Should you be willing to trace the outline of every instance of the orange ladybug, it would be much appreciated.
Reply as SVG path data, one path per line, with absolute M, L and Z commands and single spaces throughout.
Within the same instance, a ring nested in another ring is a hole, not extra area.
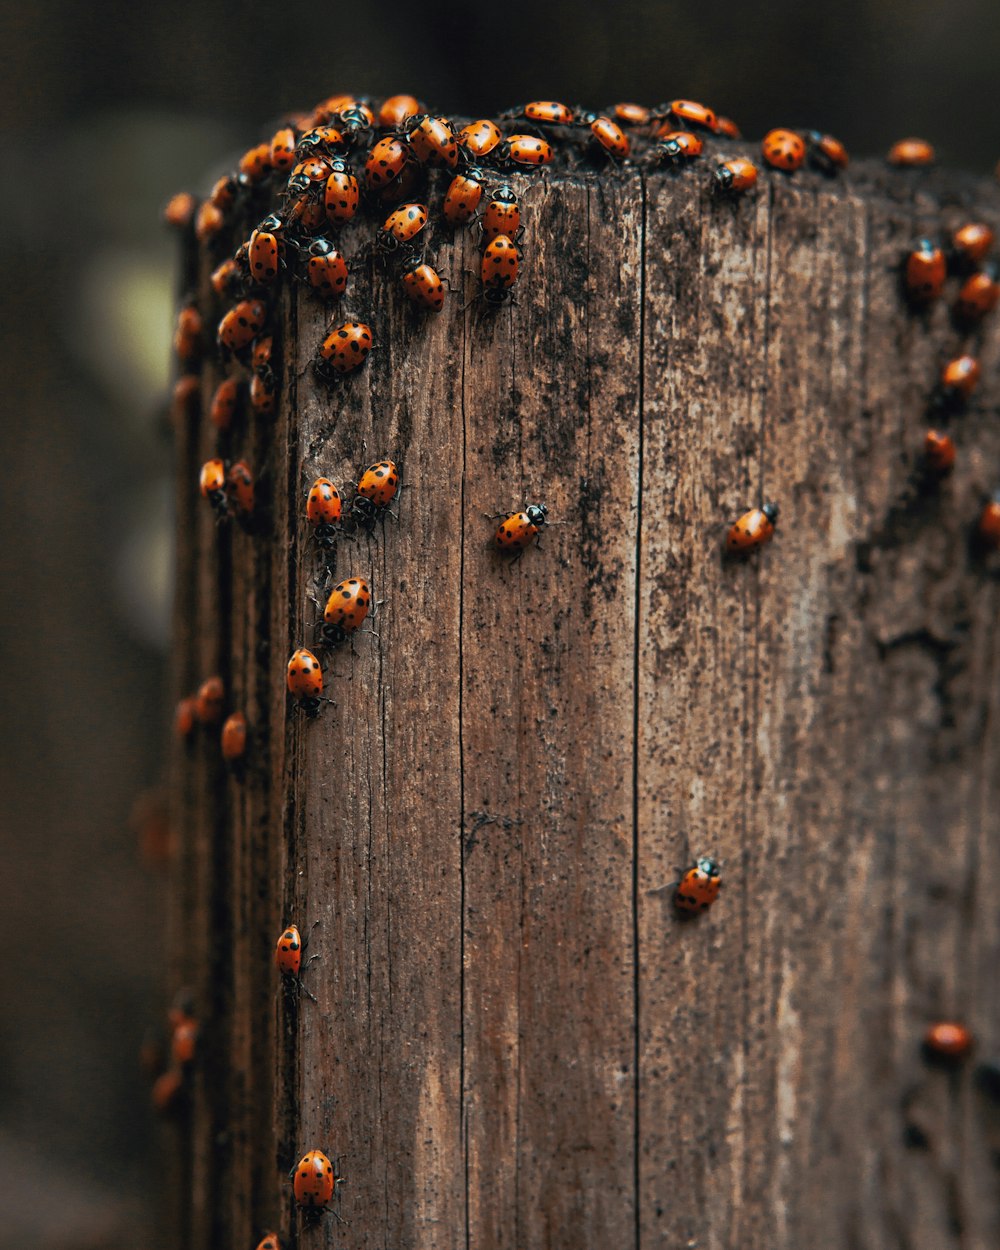
M 943 476 L 952 470 L 956 457 L 956 449 L 953 440 L 946 434 L 933 429 L 926 432 L 924 447 L 926 463 L 931 472 L 937 476 Z
M 485 248 L 481 259 L 480 274 L 484 292 L 484 296 L 488 303 L 497 304 L 501 303 L 510 296 L 510 290 L 517 280 L 519 269 L 519 250 L 516 244 L 507 236 L 501 234 L 492 239 Z
M 505 150 L 502 132 L 492 120 L 480 119 L 469 124 L 458 132 L 457 139 L 462 148 L 473 158 L 480 159 L 492 154 L 496 155 L 498 151 Z
M 708 910 L 717 899 L 722 885 L 720 870 L 715 860 L 709 857 L 697 858 L 695 865 L 687 871 L 676 888 L 674 899 L 675 908 L 687 913 L 698 913 Z
M 193 220 L 197 205 L 195 197 L 190 192 L 180 192 L 171 197 L 163 211 L 163 218 L 166 224 L 175 229 L 182 230 L 189 228 Z
M 194 730 L 197 717 L 197 700 L 195 696 L 188 696 L 181 699 L 178 703 L 175 710 L 174 725 L 175 736 L 183 740 L 189 738 Z
M 618 124 L 606 116 L 596 116 L 588 113 L 583 119 L 590 129 L 592 142 L 597 150 L 617 160 L 623 160 L 629 156 L 631 149 L 631 143 L 628 137 Z
M 572 124 L 575 119 L 574 111 L 568 106 L 562 103 L 551 101 L 536 101 L 526 104 L 522 109 L 514 111 L 510 116 L 521 117 L 534 121 L 567 126 Z
M 282 225 L 281 219 L 275 214 L 264 220 L 250 235 L 247 257 L 250 277 L 254 283 L 269 284 L 278 276 L 280 261 L 279 231 Z
M 249 467 L 244 460 L 239 460 L 232 465 L 227 475 L 226 483 L 228 493 L 234 500 L 237 513 L 245 519 L 253 513 L 255 493 L 253 476 Z M 255 376 L 254 382 L 259 381 Z
M 326 183 L 324 197 L 324 213 L 331 223 L 340 224 L 351 220 L 356 213 L 360 200 L 360 187 L 357 179 L 343 160 L 335 160 L 331 162 L 331 172 Z
M 483 193 L 485 176 L 482 170 L 474 166 L 469 166 L 462 173 L 456 174 L 450 183 L 443 202 L 443 217 L 452 226 L 462 225 L 471 220 L 479 206 Z
M 824 173 L 833 174 L 846 168 L 849 163 L 849 156 L 843 143 L 832 136 L 813 130 L 803 132 L 802 137 L 806 143 L 811 164 Z
M 972 1049 L 974 1042 L 971 1032 L 962 1025 L 954 1022 L 937 1022 L 929 1027 L 925 1035 L 924 1042 L 925 1051 L 930 1055 L 939 1059 L 956 1060 L 966 1057 Z
M 908 138 L 896 142 L 890 148 L 886 158 L 889 164 L 899 167 L 920 167 L 932 164 L 935 158 L 935 151 L 932 145 L 923 139 L 915 138 Z
M 197 417 L 200 411 L 200 376 L 192 372 L 180 376 L 176 381 L 173 389 L 171 403 L 171 419 L 179 426 L 183 421 Z
M 448 119 L 433 117 L 427 114 L 409 119 L 405 128 L 406 138 L 413 153 L 421 164 L 456 166 L 458 160 L 458 144 Z
M 802 138 L 792 130 L 777 128 L 767 132 L 761 146 L 762 153 L 768 164 L 777 169 L 787 172 L 793 172 L 803 165 L 806 154 L 806 145 Z
M 740 129 L 734 121 L 727 117 L 720 115 L 717 117 L 716 132 L 718 135 L 723 137 L 737 140 L 743 138 Z
M 254 339 L 264 329 L 267 313 L 265 304 L 258 300 L 241 300 L 223 316 L 219 323 L 217 335 L 220 347 L 233 354 L 241 353 L 249 347 Z
M 286 683 L 289 693 L 296 698 L 301 709 L 310 717 L 316 717 L 324 700 L 322 671 L 318 660 L 313 653 L 303 647 L 293 653 L 287 665 Z
M 504 235 L 512 240 L 517 238 L 521 225 L 521 217 L 518 196 L 511 186 L 504 184 L 494 190 L 480 220 L 483 243 L 488 244 L 500 235 Z
M 274 170 L 283 173 L 288 172 L 295 163 L 296 140 L 294 127 L 282 127 L 275 133 L 270 143 L 269 155 L 271 166 Z
M 180 361 L 186 364 L 196 362 L 202 354 L 202 341 L 203 323 L 201 314 L 195 305 L 187 305 L 179 311 L 174 337 L 174 349 Z
M 945 401 L 953 404 L 962 402 L 970 398 L 980 379 L 981 369 L 977 359 L 969 355 L 963 355 L 948 362 L 942 369 L 940 380 L 940 393 Z
M 220 518 L 228 513 L 228 498 L 226 492 L 225 462 L 219 458 L 213 458 L 203 464 L 201 469 L 199 478 L 200 492 L 211 504 Z
M 255 1250 L 281 1250 L 280 1242 L 276 1233 L 268 1233 L 258 1244 Z
M 329 376 L 328 369 L 341 376 L 349 373 L 363 365 L 371 349 L 373 339 L 371 327 L 360 322 L 348 321 L 330 332 L 320 346 L 318 361 L 321 372 Z
M 361 627 L 368 615 L 371 603 L 371 593 L 367 581 L 361 578 L 349 578 L 339 583 L 330 593 L 324 612 L 323 638 L 330 647 L 340 646 L 349 636 Z
M 179 1068 L 172 1067 L 160 1075 L 153 1084 L 151 1095 L 152 1106 L 159 1114 L 167 1114 L 178 1104 L 183 1090 L 183 1074 Z
M 695 125 L 716 133 L 718 126 L 717 114 L 711 109 L 697 102 L 689 100 L 678 99 L 667 104 L 665 112 L 662 108 L 653 111 L 656 117 L 668 116 L 668 120 L 661 125 L 661 132 L 676 125 L 682 126 Z
M 348 276 L 348 267 L 343 253 L 327 238 L 321 237 L 312 240 L 307 249 L 307 280 L 312 288 L 328 298 L 339 298 L 345 293 Z
M 399 472 L 395 463 L 387 460 L 370 465 L 362 474 L 357 484 L 355 505 L 365 500 L 370 509 L 381 511 L 388 508 L 394 499 L 399 487 Z
M 239 162 L 239 172 L 244 174 L 250 183 L 254 184 L 263 180 L 271 170 L 270 143 L 262 143 L 244 153 Z
M 920 239 L 914 249 L 905 259 L 904 278 L 907 294 L 911 300 L 921 303 L 927 303 L 939 297 L 942 292 L 947 272 L 946 262 L 944 252 L 929 239 Z
M 247 741 L 247 723 L 243 712 L 234 712 L 224 722 L 221 733 L 221 749 L 223 757 L 227 762 L 233 762 L 242 758 L 245 754 Z
M 526 506 L 524 510 L 507 516 L 498 527 L 494 536 L 494 542 L 497 549 L 503 552 L 523 552 L 534 539 L 537 545 L 539 533 L 546 523 L 548 510 L 544 504 L 532 504 Z
M 533 166 L 538 166 L 550 164 L 553 158 L 553 151 L 551 145 L 545 141 L 534 136 L 518 134 L 511 135 L 507 141 L 507 145 L 509 149 L 509 159 L 518 165 Z
M 368 154 L 364 170 L 365 182 L 369 191 L 382 191 L 398 178 L 409 161 L 414 158 L 411 149 L 401 139 L 391 136 L 387 136 L 376 143 Z
M 615 120 L 621 124 L 630 125 L 645 125 L 649 123 L 651 118 L 650 108 L 631 102 L 623 102 L 615 105 L 611 111 Z
M 199 242 L 206 243 L 217 235 L 225 223 L 225 219 L 221 210 L 209 200 L 205 200 L 198 207 L 195 218 L 195 235 Z
M 952 234 L 952 254 L 957 264 L 964 267 L 974 265 L 983 260 L 993 246 L 995 232 L 987 225 L 980 222 L 973 222 L 963 225 Z
M 971 323 L 977 321 L 993 310 L 1000 298 L 1000 284 L 997 280 L 997 271 L 993 265 L 986 265 L 983 270 L 970 276 L 960 289 L 953 311 L 957 320 L 964 323 Z
M 315 480 L 308 494 L 306 512 L 307 521 L 313 526 L 317 542 L 322 546 L 332 547 L 336 540 L 336 528 L 340 523 L 342 515 L 342 497 L 336 486 L 328 479 L 322 477 Z
M 230 297 L 237 293 L 241 281 L 239 267 L 233 258 L 227 258 L 218 265 L 210 276 L 210 284 L 215 294 L 221 298 Z
M 335 1195 L 336 1186 L 343 1181 L 335 1172 L 334 1166 L 326 1155 L 318 1150 L 312 1150 L 301 1159 L 293 1171 L 293 1189 L 295 1198 L 299 1205 L 311 1212 L 317 1213 L 323 1210 Z
M 703 151 L 703 142 L 699 137 L 688 131 L 669 131 L 662 134 L 658 143 L 649 151 L 648 158 L 654 164 L 658 163 L 675 165 L 684 160 L 696 159 Z
M 277 405 L 277 387 L 272 374 L 257 373 L 252 377 L 249 389 L 249 395 L 251 406 L 256 412 L 262 415 L 270 415 L 275 412 Z
M 204 681 L 197 692 L 195 711 L 197 719 L 201 724 L 212 724 L 217 722 L 221 719 L 225 694 L 225 686 L 220 676 L 212 676 Z
M 399 276 L 401 284 L 408 298 L 413 304 L 431 311 L 439 312 L 443 309 L 445 300 L 445 288 L 442 280 L 436 271 L 417 256 L 402 268 Z
M 290 925 L 283 932 L 276 943 L 275 958 L 275 965 L 283 975 L 298 978 L 300 973 L 303 944 L 300 932 L 296 925 Z
M 985 505 L 980 515 L 978 523 L 978 536 L 981 543 L 985 546 L 992 549 L 1000 549 L 1000 492 L 996 492 Z
M 717 165 L 712 177 L 712 189 L 720 194 L 740 194 L 754 187 L 758 180 L 758 168 L 746 158 L 735 158 Z
M 428 209 L 426 205 L 411 202 L 396 209 L 385 219 L 382 227 L 376 234 L 376 246 L 383 251 L 392 251 L 403 243 L 411 242 L 426 226 L 428 219 Z
M 192 1063 L 195 1057 L 199 1028 L 197 1023 L 193 1020 L 185 1020 L 174 1028 L 171 1039 L 171 1054 L 174 1064 L 182 1066 Z
M 419 101 L 411 95 L 399 94 L 386 99 L 381 106 L 378 113 L 378 125 L 384 127 L 394 127 L 402 124 L 410 118 L 420 114 L 422 110 Z
M 240 383 L 237 378 L 231 377 L 221 382 L 214 393 L 209 407 L 209 417 L 211 422 L 216 429 L 223 431 L 230 428 L 239 406 L 240 394 Z
M 766 503 L 762 507 L 749 510 L 729 528 L 726 543 L 727 552 L 742 553 L 747 552 L 771 540 L 779 513 L 778 504 Z

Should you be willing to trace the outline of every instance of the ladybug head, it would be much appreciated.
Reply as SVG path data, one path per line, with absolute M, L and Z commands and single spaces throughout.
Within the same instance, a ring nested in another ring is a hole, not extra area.
M 699 857 L 696 862 L 697 869 L 708 877 L 718 877 L 720 874 L 720 870 L 716 861 L 710 857 Z
M 528 505 L 524 511 L 531 524 L 537 527 L 541 527 L 545 524 L 547 515 L 547 507 L 543 504 L 539 505 Z
M 267 233 L 274 233 L 281 230 L 284 224 L 281 217 L 277 214 L 270 214 L 258 224 L 256 228 L 256 232 Z
M 334 246 L 330 240 L 324 237 L 317 237 L 309 244 L 308 249 L 309 254 L 315 257 L 320 257 L 328 255 L 334 250 Z
M 777 521 L 779 514 L 779 505 L 774 502 L 768 502 L 762 505 L 761 510 L 768 519 L 773 524 Z

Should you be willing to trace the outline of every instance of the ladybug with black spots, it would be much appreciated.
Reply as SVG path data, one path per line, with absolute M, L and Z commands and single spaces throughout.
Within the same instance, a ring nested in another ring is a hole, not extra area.
M 759 175 L 757 167 L 746 158 L 736 158 L 718 164 L 712 176 L 712 188 L 718 195 L 742 195 L 757 185 Z
M 907 295 L 912 302 L 919 304 L 927 304 L 940 297 L 943 290 L 947 272 L 946 259 L 943 250 L 926 237 L 919 240 L 914 248 L 906 257 L 904 268 L 904 281 Z
M 710 857 L 697 858 L 695 865 L 686 872 L 677 886 L 674 895 L 674 905 L 681 912 L 687 914 L 698 914 L 708 910 L 718 898 L 722 885 L 720 869 L 716 861 Z
M 480 272 L 484 298 L 489 305 L 498 306 L 512 297 L 512 288 L 517 281 L 520 259 L 520 249 L 510 237 L 501 234 L 492 239 L 486 246 L 481 259 Z
M 774 503 L 765 503 L 759 508 L 752 509 L 743 514 L 730 528 L 727 535 L 726 548 L 730 554 L 743 555 L 769 542 L 773 537 L 779 513 L 778 505 Z
M 547 522 L 548 508 L 543 504 L 528 504 L 524 510 L 509 515 L 504 518 L 494 534 L 494 544 L 498 550 L 504 553 L 513 553 L 519 556 L 533 541 L 538 545 L 541 530 Z
M 297 926 L 293 924 L 288 926 L 280 935 L 275 948 L 275 966 L 281 974 L 287 988 L 306 994 L 313 1002 L 317 1001 L 300 979 L 305 970 L 302 963 L 302 957 L 308 943 L 303 939 Z M 305 966 L 319 958 L 319 956 L 311 956 Z
M 323 696 L 323 680 L 322 671 L 319 661 L 312 652 L 304 648 L 299 648 L 293 654 L 287 664 L 286 682 L 288 691 L 297 701 L 299 707 L 309 718 L 314 718 L 318 715 L 323 702 L 332 702 Z
M 322 637 L 327 646 L 334 648 L 342 645 L 351 635 L 359 630 L 368 616 L 372 601 L 371 591 L 367 581 L 363 578 L 353 577 L 342 581 L 331 591 L 324 611 Z
M 513 187 L 506 183 L 494 188 L 479 220 L 482 243 L 487 245 L 499 236 L 503 235 L 516 242 L 521 230 L 521 215 L 519 198 Z
M 435 269 L 418 256 L 413 256 L 400 267 L 399 278 L 404 291 L 411 303 L 428 311 L 439 312 L 443 309 L 445 300 L 445 289 L 443 281 Z
M 342 376 L 352 372 L 364 364 L 372 348 L 373 338 L 371 327 L 361 322 L 347 321 L 330 332 L 321 344 L 316 361 L 316 369 L 321 376 L 330 379 L 338 375 Z
M 370 531 L 377 520 L 390 513 L 390 508 L 400 487 L 400 474 L 396 464 L 388 459 L 371 465 L 361 474 L 357 484 L 355 497 L 352 502 L 351 515 L 355 523 Z
M 340 492 L 331 480 L 321 476 L 315 480 L 308 494 L 306 511 L 307 521 L 313 528 L 315 539 L 320 546 L 330 548 L 335 544 L 342 515 L 343 502 Z
M 769 165 L 784 172 L 793 172 L 802 167 L 806 157 L 806 145 L 802 138 L 792 130 L 780 128 L 769 131 L 762 142 L 762 154 Z
M 326 1210 L 340 1218 L 328 1205 L 334 1198 L 338 1185 L 343 1183 L 343 1178 L 339 1176 L 329 1158 L 321 1150 L 310 1150 L 299 1162 L 289 1175 L 292 1180 L 295 1199 L 308 1219 L 316 1220 Z
M 209 501 L 220 520 L 228 515 L 229 505 L 227 490 L 225 462 L 220 458 L 212 458 L 202 465 L 199 478 L 200 494 Z

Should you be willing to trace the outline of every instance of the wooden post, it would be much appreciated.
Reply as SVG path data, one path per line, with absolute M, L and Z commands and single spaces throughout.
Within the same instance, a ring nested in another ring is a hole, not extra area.
M 174 979 L 193 988 L 204 1031 L 181 1142 L 185 1246 L 249 1248 L 270 1228 L 289 1246 L 398 1250 L 738 1250 L 996 1248 L 998 1115 L 966 1070 L 934 1070 L 919 1055 L 922 1032 L 935 1017 L 962 1018 L 980 1038 L 980 1057 L 1000 1052 L 997 570 L 968 547 L 983 495 L 1000 477 L 996 319 L 970 340 L 984 367 L 982 393 L 952 425 L 960 463 L 935 491 L 919 481 L 927 405 L 941 362 L 961 346 L 943 303 L 918 317 L 901 302 L 897 266 L 911 240 L 975 217 L 1000 224 L 997 189 L 945 175 L 862 168 L 844 178 L 762 176 L 759 193 L 739 201 L 712 200 L 705 165 L 686 174 L 576 171 L 522 179 L 525 259 L 515 308 L 468 307 L 478 255 L 468 232 L 437 231 L 431 253 L 455 289 L 440 317 L 418 314 L 374 261 L 356 265 L 343 306 L 329 309 L 290 282 L 278 302 L 283 381 L 277 418 L 245 417 L 221 449 L 254 464 L 262 506 L 254 532 L 216 522 L 196 493 L 198 467 L 219 445 L 209 422 L 187 421 L 179 436 L 178 696 L 217 670 L 253 735 L 245 775 L 226 776 L 213 731 L 177 754 Z M 397 520 L 336 548 L 332 580 L 363 574 L 383 602 L 373 636 L 329 655 L 325 690 L 337 703 L 309 722 L 285 698 L 285 664 L 294 646 L 309 645 L 328 576 L 302 515 L 315 476 L 350 482 L 362 462 L 394 458 L 406 483 Z M 343 1157 L 342 1217 L 305 1228 L 294 1211 L 286 1172 L 310 1148 Z M 309 363 L 332 318 L 370 321 L 377 346 L 365 368 L 332 388 L 316 380 Z M 711 913 L 682 924 L 664 887 L 703 852 L 721 858 L 726 888 Z M 513 566 L 490 549 L 491 515 L 539 501 L 556 524 Z M 775 542 L 745 562 L 722 557 L 726 525 L 766 496 L 782 506 Z M 318 1003 L 282 992 L 271 958 L 285 923 L 313 930 L 308 984 Z M 223 310 L 206 295 L 212 258 L 201 257 L 200 290 L 212 326 Z M 223 374 L 204 369 L 204 401 Z M 364 235 L 344 232 L 349 257 Z

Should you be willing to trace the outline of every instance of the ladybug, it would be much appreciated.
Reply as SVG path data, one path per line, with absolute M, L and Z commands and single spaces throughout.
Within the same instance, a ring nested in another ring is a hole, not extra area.
M 332 170 L 331 163 L 322 157 L 313 156 L 301 162 L 294 167 L 287 183 L 287 192 L 294 194 L 301 194 L 314 191 L 322 184 L 326 183 Z
M 247 723 L 244 714 L 240 712 L 235 712 L 228 717 L 224 723 L 221 732 L 221 750 L 224 759 L 230 763 L 242 758 L 245 754 L 247 741 Z
M 180 1067 L 191 1064 L 195 1058 L 199 1028 L 198 1024 L 193 1020 L 185 1020 L 174 1028 L 171 1039 L 171 1056 L 174 1064 Z
M 715 860 L 709 857 L 702 857 L 686 872 L 677 886 L 674 895 L 675 908 L 685 913 L 699 913 L 708 910 L 717 899 L 722 885 L 720 870 Z
M 997 269 L 991 264 L 968 278 L 960 289 L 953 311 L 956 319 L 964 324 L 977 321 L 993 310 L 1000 298 L 1000 285 L 997 280 Z
M 199 205 L 195 218 L 195 234 L 198 241 L 204 243 L 209 241 L 217 235 L 224 225 L 224 217 L 222 211 L 209 200 L 205 200 Z
M 183 1091 L 183 1074 L 179 1068 L 174 1067 L 168 1069 L 157 1078 L 152 1087 L 151 1094 L 152 1105 L 158 1113 L 165 1114 L 172 1110 L 178 1103 Z
M 463 225 L 471 220 L 479 206 L 483 193 L 484 172 L 476 166 L 468 166 L 463 173 L 456 174 L 450 183 L 443 202 L 443 214 L 446 221 L 453 226 Z
M 237 378 L 231 377 L 225 379 L 217 388 L 213 395 L 209 410 L 209 418 L 214 427 L 221 431 L 229 429 L 238 409 L 240 398 L 241 384 Z
M 716 120 L 716 126 L 715 130 L 717 134 L 723 137 L 737 140 L 742 138 L 741 131 L 734 121 L 725 116 L 719 115 Z
M 553 158 L 553 151 L 549 143 L 537 137 L 519 134 L 510 136 L 507 142 L 509 149 L 509 159 L 517 164 L 527 166 L 538 166 L 550 164 Z
M 407 164 L 397 179 L 388 186 L 378 193 L 378 200 L 385 205 L 394 205 L 412 199 L 421 183 L 423 176 L 420 164 L 414 161 Z
M 537 122 L 567 126 L 573 124 L 576 119 L 574 112 L 569 106 L 558 102 L 548 101 L 535 101 L 527 104 L 520 109 L 514 110 L 505 116 L 512 118 L 522 117 Z
M 196 722 L 196 716 L 197 700 L 195 696 L 186 696 L 179 700 L 176 706 L 174 720 L 174 731 L 176 736 L 182 740 L 190 738 L 194 730 Z
M 268 1233 L 258 1244 L 255 1250 L 281 1250 L 280 1242 L 276 1233 Z
M 404 131 L 411 150 L 419 162 L 454 167 L 458 161 L 458 144 L 450 124 L 446 119 L 433 117 L 424 113 L 408 120 Z
M 978 536 L 981 543 L 992 549 L 1000 549 L 1000 492 L 996 492 L 983 508 L 978 521 Z
M 521 226 L 521 216 L 518 196 L 511 186 L 504 184 L 494 190 L 480 221 L 483 242 L 488 244 L 502 234 L 510 239 L 517 239 Z
M 745 553 L 771 540 L 779 513 L 778 504 L 766 503 L 762 507 L 749 510 L 734 523 L 729 529 L 726 542 L 727 551 L 731 553 Z
M 378 125 L 385 127 L 393 127 L 401 125 L 410 118 L 416 116 L 423 111 L 418 100 L 410 95 L 401 94 L 390 97 L 383 102 L 378 113 Z
M 321 294 L 328 298 L 341 298 L 345 292 L 348 275 L 348 268 L 343 253 L 327 238 L 321 237 L 313 240 L 307 249 L 308 258 L 306 267 L 307 279 L 310 286 Z
M 372 348 L 372 332 L 370 327 L 363 323 L 348 321 L 330 332 L 321 344 L 319 351 L 319 362 L 324 372 L 330 368 L 337 374 L 344 375 L 362 366 Z
M 225 465 L 223 460 L 219 458 L 214 458 L 205 462 L 200 471 L 199 483 L 201 495 L 208 500 L 220 518 L 228 512 L 228 502 L 226 494 L 226 486 Z
M 371 125 L 374 121 L 374 115 L 365 103 L 352 95 L 341 94 L 329 97 L 316 107 L 313 114 L 314 120 L 313 124 L 317 125 L 327 122 L 334 116 L 343 116 L 344 114 L 357 112 Z
M 286 682 L 289 693 L 297 699 L 299 707 L 310 717 L 317 717 L 321 704 L 324 700 L 322 671 L 319 662 L 313 653 L 301 647 L 292 654 L 287 666 Z
M 336 120 L 345 133 L 345 141 L 353 143 L 357 141 L 358 137 L 372 128 L 375 120 L 374 114 L 367 104 L 360 102 L 355 102 L 352 106 L 341 110 L 330 120 Z
M 252 185 L 263 180 L 271 170 L 270 143 L 262 143 L 244 153 L 239 162 L 239 170 Z
M 793 172 L 801 167 L 804 162 L 806 154 L 806 145 L 802 138 L 792 130 L 778 128 L 767 132 L 761 146 L 762 153 L 768 164 L 777 169 L 787 172 Z
M 173 388 L 171 404 L 171 416 L 175 423 L 179 424 L 185 420 L 196 416 L 200 411 L 200 380 L 199 375 L 192 373 L 180 375 L 176 381 Z
M 297 978 L 300 972 L 303 944 L 300 932 L 296 925 L 291 925 L 282 933 L 277 942 L 275 954 L 275 965 L 283 975 Z
M 714 132 L 717 130 L 717 116 L 713 110 L 695 101 L 679 99 L 671 102 L 664 108 L 662 107 L 654 111 L 655 118 L 667 117 L 668 119 L 660 129 L 665 130 L 676 125 L 695 125 Z
M 376 518 L 385 514 L 398 492 L 400 475 L 395 463 L 387 460 L 372 464 L 363 472 L 357 484 L 355 498 L 352 503 L 352 514 L 356 521 L 370 529 L 373 525 Z
M 227 175 L 218 179 L 214 185 L 209 198 L 211 203 L 223 213 L 230 209 L 235 204 L 240 185 L 235 176 Z
M 507 150 L 501 130 L 492 120 L 480 119 L 462 128 L 456 137 L 462 149 L 473 158 L 482 159 L 491 154 L 495 157 L 506 156 Z
M 915 138 L 908 138 L 896 142 L 890 148 L 886 158 L 889 164 L 899 167 L 920 167 L 932 164 L 935 159 L 935 151 L 932 145 L 923 139 Z
M 293 1189 L 295 1198 L 299 1205 L 314 1213 L 324 1210 L 335 1194 L 337 1185 L 343 1181 L 336 1173 L 333 1165 L 325 1154 L 317 1149 L 307 1153 L 296 1166 L 293 1172 Z
M 251 354 L 251 365 L 253 372 L 261 378 L 272 379 L 274 375 L 272 366 L 273 348 L 273 335 L 267 335 L 257 338 L 254 342 Z
M 677 164 L 683 160 L 697 158 L 703 150 L 703 141 L 691 132 L 681 131 L 668 131 L 650 151 L 648 158 L 651 163 Z
M 943 251 L 926 238 L 920 240 L 912 252 L 907 256 L 904 272 L 904 280 L 908 296 L 911 300 L 921 303 L 927 303 L 941 296 L 946 276 L 946 263 Z
M 968 223 L 955 231 L 952 237 L 952 257 L 960 267 L 971 267 L 983 260 L 990 250 L 994 241 L 994 231 L 985 223 Z
M 940 380 L 940 392 L 944 401 L 953 404 L 960 403 L 970 398 L 980 379 L 981 369 L 977 359 L 968 355 L 963 355 L 948 362 L 942 369 Z
M 239 460 L 232 465 L 227 475 L 226 482 L 227 491 L 234 500 L 237 513 L 246 518 L 252 514 L 254 506 L 254 481 L 252 473 L 245 461 Z M 254 381 L 260 380 L 256 377 Z
M 712 189 L 720 194 L 741 194 L 753 188 L 758 182 L 758 171 L 756 166 L 745 158 L 734 158 L 717 166 L 712 176 Z
M 322 125 L 311 129 L 301 136 L 296 146 L 296 156 L 301 160 L 311 155 L 330 156 L 337 156 L 347 145 L 343 132 L 334 126 Z
M 257 284 L 268 284 L 277 277 L 280 263 L 280 249 L 278 233 L 283 225 L 278 215 L 272 215 L 267 218 L 251 233 L 247 255 L 250 277 Z
M 376 245 L 381 251 L 388 252 L 394 250 L 401 244 L 412 241 L 426 226 L 428 219 L 428 210 L 426 205 L 415 203 L 408 203 L 394 210 L 385 220 L 382 227 L 376 234 Z
M 480 274 L 486 301 L 497 305 L 510 296 L 510 290 L 517 280 L 519 268 L 519 248 L 508 236 L 498 235 L 487 244 L 481 259 Z
M 240 287 L 241 280 L 239 267 L 233 258 L 227 258 L 218 265 L 210 276 L 210 284 L 215 294 L 222 299 L 236 294 Z
M 971 1032 L 962 1025 L 954 1022 L 938 1022 L 929 1027 L 924 1038 L 925 1053 L 934 1058 L 950 1060 L 957 1060 L 966 1057 L 972 1049 L 974 1042 Z
M 501 523 L 494 534 L 494 544 L 502 552 L 523 552 L 534 539 L 538 544 L 540 532 L 546 523 L 548 508 L 543 504 L 530 504 L 523 511 L 508 515 Z
M 943 476 L 952 470 L 956 456 L 956 449 L 953 440 L 947 434 L 931 429 L 926 434 L 924 444 L 925 457 L 927 466 L 934 475 Z
M 348 635 L 357 631 L 368 616 L 371 603 L 371 594 L 368 582 L 360 578 L 350 578 L 341 582 L 331 591 L 324 611 L 323 638 L 327 646 L 336 647 L 346 641 Z
M 263 329 L 266 321 L 267 311 L 265 304 L 258 300 L 241 300 L 223 316 L 218 327 L 218 341 L 221 348 L 233 354 L 237 354 L 246 350 Z
M 418 307 L 437 312 L 443 310 L 445 299 L 445 289 L 442 279 L 434 269 L 418 257 L 414 257 L 400 272 L 400 282 L 409 300 Z
M 197 205 L 195 197 L 190 192 L 180 192 L 171 197 L 163 211 L 163 218 L 165 223 L 174 229 L 185 230 L 189 228 L 193 220 Z
M 583 119 L 589 127 L 592 141 L 601 152 L 614 159 L 623 160 L 629 156 L 631 149 L 631 143 L 628 137 L 618 124 L 607 117 L 588 114 Z
M 647 107 L 633 103 L 626 102 L 615 104 L 610 111 L 616 121 L 621 124 L 635 126 L 648 124 L 651 117 L 650 111 Z
M 179 359 L 184 363 L 195 363 L 202 354 L 203 321 L 197 306 L 187 305 L 179 311 L 173 342 L 175 351 Z
M 274 414 L 277 408 L 277 389 L 273 374 L 266 374 L 256 373 L 251 380 L 249 390 L 250 403 L 255 412 L 264 416 L 269 416 Z
M 296 141 L 294 127 L 283 127 L 277 131 L 270 142 L 269 155 L 271 165 L 274 170 L 284 173 L 290 170 L 296 162 Z
M 321 477 L 315 480 L 308 494 L 306 510 L 307 521 L 314 529 L 316 540 L 321 546 L 330 547 L 334 545 L 336 538 L 336 529 L 342 518 L 342 497 L 334 483 L 327 478 Z
M 324 195 L 325 214 L 331 223 L 343 223 L 351 220 L 357 212 L 360 198 L 360 190 L 358 180 L 343 160 L 335 160 L 330 163 L 331 171 L 326 183 Z
M 204 681 L 200 687 L 195 698 L 195 711 L 198 721 L 203 724 L 215 724 L 221 719 L 225 695 L 225 686 L 220 676 L 212 676 Z
M 398 178 L 413 155 L 408 145 L 395 136 L 387 136 L 377 142 L 369 152 L 366 160 L 364 172 L 366 187 L 371 191 L 380 191 L 387 187 Z
M 849 156 L 843 143 L 834 137 L 814 130 L 802 132 L 810 162 L 823 173 L 831 175 L 848 167 Z

